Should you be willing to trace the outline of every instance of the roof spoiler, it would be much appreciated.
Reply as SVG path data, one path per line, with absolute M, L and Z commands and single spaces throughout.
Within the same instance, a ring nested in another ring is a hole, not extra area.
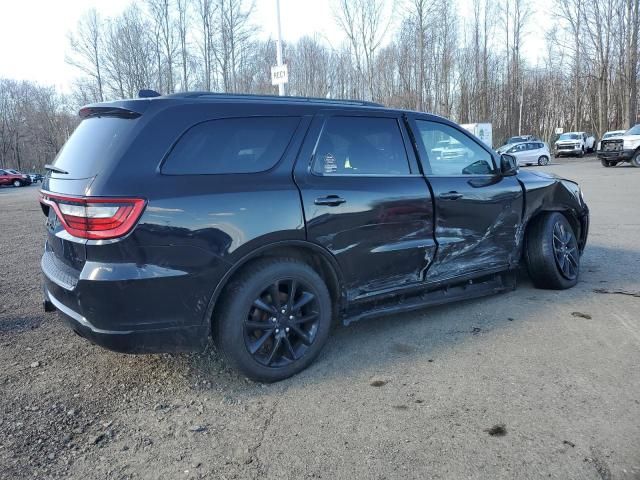
M 79 116 L 83 119 L 95 117 L 114 117 L 132 119 L 139 117 L 141 113 L 121 107 L 111 106 L 87 106 L 81 108 L 79 111 Z

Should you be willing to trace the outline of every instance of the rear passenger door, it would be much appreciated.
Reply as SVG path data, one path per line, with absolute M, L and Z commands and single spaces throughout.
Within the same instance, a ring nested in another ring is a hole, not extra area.
M 300 189 L 304 208 L 308 240 L 318 244 L 330 251 L 340 265 L 348 296 L 353 299 L 421 282 L 435 251 L 433 232 L 433 208 L 431 196 L 425 180 L 420 173 L 401 118 L 393 114 L 355 114 L 351 112 L 333 111 L 315 118 L 295 167 L 295 180 Z

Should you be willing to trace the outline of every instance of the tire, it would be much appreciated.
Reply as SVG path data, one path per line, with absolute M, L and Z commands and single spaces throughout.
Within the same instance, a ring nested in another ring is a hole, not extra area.
M 12 182 L 14 187 L 20 187 L 22 186 L 22 182 L 18 181 L 20 180 L 17 180 L 17 179 Z
M 638 150 L 637 150 L 631 160 L 631 164 L 635 167 L 640 167 L 640 149 Z
M 601 161 L 602 166 L 607 167 L 607 168 L 612 166 L 611 162 L 607 160 L 603 159 Z
M 540 156 L 538 160 L 538 165 L 540 166 L 544 166 L 548 165 L 549 161 L 549 158 L 546 156 Z
M 578 155 L 579 158 L 583 158 L 585 154 L 584 146 L 581 151 Z
M 252 380 L 263 382 L 273 382 L 285 379 L 303 370 L 315 360 L 328 338 L 332 319 L 332 302 L 327 286 L 317 272 L 306 263 L 290 258 L 262 259 L 250 265 L 224 291 L 219 311 L 214 319 L 214 340 L 228 363 Z M 295 291 L 293 305 L 288 300 L 292 287 Z M 307 322 L 299 322 L 303 318 L 308 318 Z M 303 302 L 303 307 L 295 308 Z M 252 354 L 250 348 L 255 350 Z
M 547 212 L 534 219 L 527 232 L 526 249 L 527 266 L 530 277 L 537 288 L 550 289 L 565 289 L 573 287 L 578 282 L 580 259 L 575 233 L 565 216 L 558 212 Z M 561 249 L 563 245 L 567 245 L 565 249 Z

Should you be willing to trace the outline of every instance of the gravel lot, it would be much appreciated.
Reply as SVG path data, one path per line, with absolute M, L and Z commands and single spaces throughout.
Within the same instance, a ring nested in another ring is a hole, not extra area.
M 578 287 L 564 292 L 537 290 L 523 277 L 516 292 L 337 328 L 319 359 L 310 369 L 287 381 L 267 386 L 249 382 L 226 368 L 214 351 L 191 355 L 128 356 L 103 350 L 74 335 L 54 315 L 41 312 L 39 259 L 45 235 L 44 219 L 37 203 L 37 187 L 0 189 L 0 478 L 323 478 L 332 479 L 355 478 L 483 478 L 640 479 L 640 218 L 637 206 L 640 170 L 629 167 L 602 168 L 594 157 L 558 161 L 544 169 L 580 181 L 592 211 L 592 227 Z

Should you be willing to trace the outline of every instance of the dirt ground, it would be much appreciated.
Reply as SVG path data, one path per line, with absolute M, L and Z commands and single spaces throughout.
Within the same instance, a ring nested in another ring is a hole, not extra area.
M 524 277 L 515 292 L 337 328 L 317 362 L 301 375 L 271 386 L 249 382 L 226 368 L 214 350 L 192 355 L 127 356 L 103 350 L 74 335 L 52 314 L 42 313 L 39 262 L 44 239 L 44 218 L 37 203 L 38 187 L 0 188 L 0 479 L 37 478 L 196 478 L 457 479 L 468 478 L 640 479 L 640 296 L 640 270 L 640 214 L 638 210 L 640 170 L 629 167 L 603 168 L 594 157 L 557 161 L 543 169 L 580 181 L 592 211 L 592 227 L 578 286 L 566 292 L 535 290 Z

